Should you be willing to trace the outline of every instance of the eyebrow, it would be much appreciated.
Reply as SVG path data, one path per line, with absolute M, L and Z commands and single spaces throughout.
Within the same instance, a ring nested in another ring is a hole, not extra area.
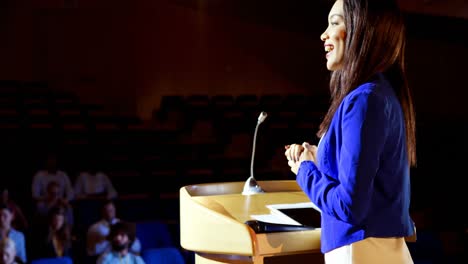
M 334 17 L 336 16 L 343 19 L 343 15 L 339 14 L 332 14 L 331 16 L 330 14 L 329 20 L 330 20 Z

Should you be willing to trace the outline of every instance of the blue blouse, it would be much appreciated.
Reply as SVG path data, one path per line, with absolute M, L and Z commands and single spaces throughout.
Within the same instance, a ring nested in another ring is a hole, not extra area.
M 23 233 L 23 232 L 10 228 L 10 230 L 8 234 L 8 237 L 15 243 L 16 249 L 16 254 L 22 261 L 26 263 L 27 261 L 26 254 L 26 250 L 25 237 Z M 1 241 L 1 237 L 0 239 Z
M 302 162 L 299 168 L 296 180 L 303 191 L 307 194 L 311 201 L 321 209 L 321 249 L 324 253 L 345 245 L 371 237 L 403 237 L 413 234 L 413 222 L 409 216 L 410 192 L 409 166 L 405 136 L 405 125 L 403 113 L 399 102 L 390 84 L 381 73 L 374 79 L 361 85 L 346 96 L 337 110 L 327 131 L 319 145 L 316 163 L 309 161 Z

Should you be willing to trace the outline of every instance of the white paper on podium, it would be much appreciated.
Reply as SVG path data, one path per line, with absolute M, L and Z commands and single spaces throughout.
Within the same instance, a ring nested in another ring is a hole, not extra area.
M 287 217 L 280 217 L 277 215 L 272 213 L 272 214 L 255 215 L 251 215 L 251 217 L 255 219 L 263 222 L 279 224 L 296 225 L 301 225 L 291 218 Z
M 317 211 L 321 212 L 317 206 L 311 202 L 307 202 L 303 203 L 281 204 L 276 204 L 266 205 L 266 207 L 270 209 L 270 214 L 256 215 L 251 215 L 251 217 L 257 220 L 270 223 L 296 225 L 300 226 L 302 224 L 298 222 L 286 214 L 281 211 L 281 209 L 291 209 L 308 208 L 312 208 Z

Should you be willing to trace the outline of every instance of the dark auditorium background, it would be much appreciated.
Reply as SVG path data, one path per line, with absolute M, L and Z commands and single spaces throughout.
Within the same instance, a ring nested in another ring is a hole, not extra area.
M 289 143 L 307 141 L 316 142 L 316 128 L 327 106 L 329 73 L 325 67 L 325 51 L 319 37 L 326 27 L 328 11 L 332 1 L 322 0 L 81 0 L 1 0 L 0 5 L 0 158 L 1 169 L 0 187 L 8 187 L 12 196 L 24 209 L 27 214 L 32 213 L 31 180 L 48 152 L 58 152 L 62 167 L 74 181 L 83 157 L 97 156 L 119 193 L 118 212 L 122 217 L 135 222 L 157 219 L 168 223 L 178 248 L 178 189 L 187 184 L 222 181 L 243 181 L 248 177 L 254 128 L 259 111 L 267 111 L 269 116 L 259 130 L 255 168 L 257 180 L 293 179 L 282 156 L 282 146 Z M 468 141 L 467 105 L 468 21 L 468 2 L 464 0 L 400 0 L 407 22 L 407 73 L 414 97 L 417 116 L 418 166 L 412 169 L 412 214 L 422 238 L 414 253 L 422 258 L 438 244 L 448 264 L 467 259 L 468 221 L 466 214 L 468 192 L 465 184 Z M 425 245 L 425 233 L 430 237 Z

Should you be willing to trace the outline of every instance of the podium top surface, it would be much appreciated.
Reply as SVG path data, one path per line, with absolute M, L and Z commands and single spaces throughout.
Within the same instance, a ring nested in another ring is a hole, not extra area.
M 243 189 L 243 182 L 226 182 L 222 183 L 209 183 L 193 185 L 188 186 L 184 187 L 191 196 L 201 196 L 220 195 L 237 194 L 241 194 Z M 260 181 L 259 183 L 264 191 L 267 193 L 290 192 L 302 192 L 302 191 L 295 181 L 287 180 L 281 180 L 277 181 Z

